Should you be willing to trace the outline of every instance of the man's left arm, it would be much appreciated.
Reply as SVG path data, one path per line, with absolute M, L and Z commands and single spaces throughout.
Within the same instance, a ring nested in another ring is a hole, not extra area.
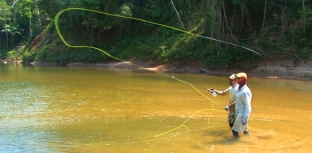
M 245 92 L 243 96 L 244 109 L 243 124 L 247 124 L 248 120 L 250 116 L 251 110 L 252 112 L 251 104 L 252 96 L 251 92 Z

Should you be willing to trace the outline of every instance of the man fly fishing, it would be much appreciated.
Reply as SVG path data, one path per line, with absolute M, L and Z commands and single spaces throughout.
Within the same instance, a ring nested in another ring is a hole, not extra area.
M 239 137 L 239 133 L 249 134 L 248 133 L 248 121 L 250 117 L 250 114 L 252 110 L 251 104 L 252 98 L 252 94 L 250 89 L 247 85 L 247 74 L 243 72 L 236 74 L 237 82 L 239 84 L 238 91 L 236 95 L 236 99 L 235 110 L 236 116 L 234 124 L 232 128 L 232 132 L 234 137 Z
M 225 108 L 225 110 L 229 111 L 227 120 L 230 127 L 232 128 L 235 120 L 235 108 L 236 94 L 238 90 L 238 85 L 236 80 L 236 76 L 237 75 L 233 74 L 232 75 L 228 77 L 230 86 L 226 89 L 222 91 L 217 90 L 212 88 L 208 89 L 209 92 L 214 93 L 218 95 L 225 95 L 229 94 L 229 103 Z

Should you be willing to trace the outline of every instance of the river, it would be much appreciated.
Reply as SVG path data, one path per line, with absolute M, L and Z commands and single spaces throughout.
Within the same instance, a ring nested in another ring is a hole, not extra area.
M 51 153 L 68 152 L 125 152 L 129 153 L 148 152 L 178 153 L 183 152 L 189 153 L 216 152 L 250 152 L 254 153 L 271 152 L 297 152 L 302 153 L 309 152 L 312 148 L 312 122 L 310 117 L 312 106 L 312 82 L 249 77 L 248 84 L 253 94 L 252 107 L 253 109 L 249 123 L 250 134 L 246 136 L 242 135 L 239 139 L 233 139 L 226 120 L 227 114 L 223 107 L 228 103 L 228 96 L 213 96 L 204 89 L 210 87 L 221 90 L 229 86 L 227 77 L 195 74 L 163 74 L 108 70 L 101 68 L 53 67 L 41 67 L 25 66 L 17 64 L 0 65 L 0 93 L 1 97 L 0 114 L 0 152 L 47 152 Z

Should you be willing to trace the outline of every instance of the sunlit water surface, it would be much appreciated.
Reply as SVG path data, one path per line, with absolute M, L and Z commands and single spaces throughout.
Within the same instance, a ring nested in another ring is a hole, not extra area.
M 242 135 L 239 139 L 233 139 L 226 121 L 227 113 L 223 109 L 229 97 L 223 96 L 214 97 L 204 89 L 210 87 L 222 90 L 228 87 L 228 82 L 226 77 L 211 76 L 207 75 L 175 74 L 162 75 L 155 73 L 136 73 L 124 71 L 114 71 L 96 68 L 42 67 L 31 67 L 19 65 L 0 65 L 0 152 L 89 152 L 166 152 L 170 153 L 185 152 L 199 153 L 206 152 L 308 152 L 312 149 L 312 124 L 311 120 L 312 98 L 311 94 L 312 88 L 312 82 L 270 79 L 250 78 L 248 84 L 253 93 L 253 110 L 249 124 L 250 135 L 246 136 Z

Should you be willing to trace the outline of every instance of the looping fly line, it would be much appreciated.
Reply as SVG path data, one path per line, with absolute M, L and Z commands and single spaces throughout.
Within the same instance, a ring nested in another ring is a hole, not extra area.
M 62 10 L 56 14 L 55 19 L 55 27 L 58 34 L 62 42 L 67 46 L 73 48 L 88 48 L 93 49 L 99 51 L 103 53 L 109 57 L 116 60 L 127 63 L 130 65 L 136 66 L 145 70 L 149 70 L 141 66 L 135 64 L 118 58 L 111 55 L 107 52 L 99 48 L 98 48 L 91 46 L 82 46 L 76 45 L 78 46 L 71 45 L 66 41 L 60 31 L 58 22 L 60 15 L 64 13 L 64 12 L 77 10 L 78 11 L 86 11 L 101 14 L 115 17 L 128 19 L 135 20 L 151 24 L 156 25 L 185 33 L 187 34 L 196 36 L 202 38 L 220 42 L 232 45 L 243 48 L 261 56 L 259 53 L 253 50 L 240 45 L 235 44 L 228 42 L 196 34 L 183 30 L 165 25 L 145 20 L 137 18 L 124 16 L 120 15 L 107 13 L 83 8 L 68 8 L 63 10 Z M 168 131 L 154 136 L 153 138 L 158 138 L 161 136 L 174 131 L 176 130 L 180 130 L 181 126 L 185 128 L 189 131 L 188 127 L 185 125 L 189 119 L 195 115 L 196 114 L 202 111 L 221 111 L 213 108 L 211 109 L 202 109 L 197 111 L 190 116 L 179 126 Z M 153 72 L 160 74 L 178 81 L 185 84 L 189 85 L 200 94 L 207 99 L 213 103 L 220 107 L 222 107 L 222 106 L 211 99 L 209 98 L 195 87 L 195 86 L 190 83 L 169 75 L 155 71 L 153 71 Z M 110 143 L 106 143 L 106 145 L 110 145 Z
M 58 22 L 60 15 L 67 11 L 77 10 L 82 11 L 87 11 L 116 17 L 129 19 L 136 20 L 149 23 L 152 24 L 168 28 L 179 31 L 189 34 L 200 36 L 200 35 L 193 34 L 189 32 L 179 29 L 165 25 L 137 18 L 129 17 L 113 14 L 103 12 L 92 10 L 81 8 L 69 8 L 59 11 L 55 17 L 55 27 L 58 34 L 60 38 L 65 45 L 69 47 L 76 48 L 87 48 L 94 49 L 103 53 L 107 55 L 107 56 L 119 61 L 121 61 L 129 64 L 146 70 L 145 68 L 130 62 L 123 60 L 111 55 L 107 52 L 99 48 L 98 48 L 91 46 L 74 46 L 67 43 L 60 31 Z M 154 72 L 165 76 L 176 80 L 183 83 L 190 85 L 193 88 L 199 93 L 207 99 L 217 105 L 221 107 L 222 106 L 209 98 L 201 92 L 193 85 L 192 84 L 177 78 L 173 76 L 170 76 L 166 74 L 157 72 L 158 71 L 152 71 Z

